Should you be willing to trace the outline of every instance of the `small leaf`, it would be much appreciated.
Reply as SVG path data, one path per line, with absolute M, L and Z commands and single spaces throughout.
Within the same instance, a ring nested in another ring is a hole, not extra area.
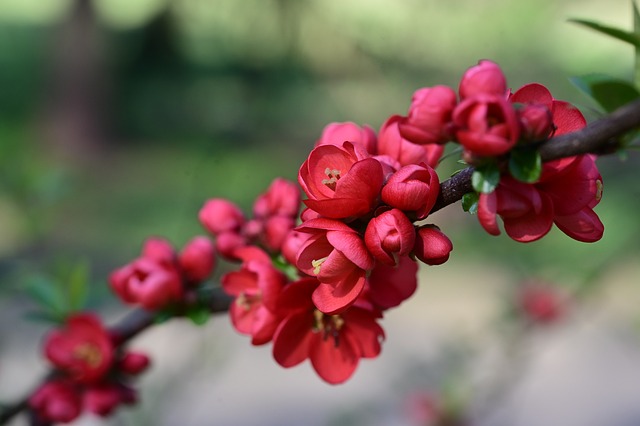
M 499 183 L 500 179 L 500 170 L 495 162 L 492 162 L 476 167 L 472 175 L 472 185 L 476 192 L 487 193 L 493 192 Z
M 64 316 L 67 311 L 64 296 L 60 291 L 59 287 L 55 285 L 55 283 L 43 276 L 34 276 L 27 282 L 26 291 L 27 293 L 44 311 Z
M 63 315 L 55 314 L 51 312 L 39 311 L 29 311 L 23 314 L 23 318 L 30 321 L 35 322 L 44 323 L 50 325 L 59 325 L 64 323 L 65 318 Z
M 631 44 L 637 48 L 640 47 L 640 37 L 635 33 L 604 25 L 591 21 L 579 19 L 569 19 L 569 22 L 578 23 L 576 24 L 582 25 L 594 30 L 608 35 L 615 38 L 626 42 Z
M 205 324 L 208 320 L 211 314 L 210 310 L 205 306 L 195 306 L 186 311 L 186 315 L 194 324 L 199 326 Z
M 511 175 L 516 179 L 522 182 L 529 183 L 533 183 L 539 180 L 542 169 L 542 163 L 540 155 L 538 151 L 529 147 L 522 147 L 517 149 L 512 150 L 509 161 L 509 170 Z
M 78 311 L 83 309 L 87 298 L 88 290 L 89 266 L 87 262 L 79 262 L 72 267 L 68 275 L 67 282 L 68 304 L 70 311 Z
M 165 310 L 157 311 L 155 314 L 154 319 L 154 323 L 157 324 L 161 324 L 168 321 L 169 320 L 175 316 L 175 312 L 171 309 L 163 309 Z
M 479 196 L 478 192 L 471 192 L 463 195 L 462 200 L 462 206 L 464 211 L 469 213 L 473 215 L 477 213 Z
M 636 87 L 631 83 L 624 80 L 612 77 L 602 74 L 592 74 L 584 76 L 570 78 L 570 80 L 574 85 L 593 99 L 603 108 L 605 112 L 609 113 L 626 104 L 636 99 L 640 98 L 640 93 Z

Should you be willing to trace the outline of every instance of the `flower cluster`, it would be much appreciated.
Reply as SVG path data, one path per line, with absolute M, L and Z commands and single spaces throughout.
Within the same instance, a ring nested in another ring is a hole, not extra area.
M 110 333 L 95 315 L 88 313 L 80 313 L 69 317 L 63 327 L 50 332 L 45 341 L 44 352 L 46 357 L 55 369 L 55 373 L 36 390 L 29 399 L 29 404 L 40 421 L 70 423 L 85 411 L 107 417 L 118 405 L 135 403 L 137 399 L 137 392 L 131 385 L 131 379 L 146 370 L 150 363 L 149 357 L 142 353 L 118 349 L 118 337 Z
M 160 238 L 150 238 L 145 243 L 140 257 L 113 272 L 109 278 L 111 288 L 114 292 L 123 302 L 140 306 L 149 311 L 155 311 L 183 301 L 190 290 L 194 289 L 211 274 L 215 263 L 215 255 L 213 243 L 207 238 L 203 236 L 198 236 L 189 241 L 180 253 L 176 253 L 169 242 Z

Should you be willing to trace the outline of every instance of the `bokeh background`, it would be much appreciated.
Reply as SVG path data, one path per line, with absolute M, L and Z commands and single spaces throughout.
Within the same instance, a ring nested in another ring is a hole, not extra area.
M 126 311 L 106 290 L 107 273 L 136 256 L 145 237 L 160 234 L 179 246 L 201 232 L 196 213 L 206 198 L 227 197 L 249 211 L 253 200 L 277 175 L 292 179 L 325 124 L 334 121 L 352 121 L 378 128 L 389 115 L 407 112 L 413 90 L 444 83 L 456 87 L 464 70 L 483 58 L 501 64 L 513 89 L 533 80 L 547 85 L 555 96 L 578 105 L 591 120 L 599 116 L 595 107 L 569 83 L 569 76 L 600 72 L 631 79 L 633 54 L 631 47 L 567 22 L 568 17 L 591 19 L 629 29 L 633 23 L 629 0 L 449 0 L 135 0 L 0 0 L 0 401 L 9 402 L 27 393 L 46 369 L 37 350 L 47 326 L 24 318 L 35 302 L 28 296 L 30 283 L 64 263 L 82 262 L 91 266 L 89 305 L 114 322 Z M 78 425 L 361 425 L 416 424 L 414 396 L 435 393 L 458 402 L 477 425 L 594 425 L 627 426 L 640 424 L 640 262 L 640 188 L 637 184 L 638 156 L 632 152 L 625 159 L 614 156 L 598 160 L 605 184 L 604 198 L 596 210 L 607 228 L 603 240 L 592 245 L 575 242 L 555 229 L 540 242 L 524 245 L 490 236 L 456 204 L 432 217 L 455 244 L 450 262 L 422 270 L 419 293 L 384 319 L 387 340 L 380 359 L 364 361 L 351 381 L 335 388 L 322 383 L 307 365 L 283 371 L 271 359 L 269 347 L 255 348 L 233 331 L 224 315 L 199 328 L 178 320 L 145 333 L 131 345 L 150 351 L 156 367 L 139 381 L 142 404 L 103 421 L 87 415 Z M 566 319 L 550 328 L 520 329 L 507 314 L 510 296 L 531 276 L 551 283 L 575 302 Z M 452 159 L 438 171 L 443 180 L 457 167 Z

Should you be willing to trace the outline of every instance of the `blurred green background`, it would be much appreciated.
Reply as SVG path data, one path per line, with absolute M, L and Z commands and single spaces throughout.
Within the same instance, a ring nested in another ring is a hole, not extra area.
M 591 120 L 598 116 L 594 106 L 569 83 L 568 77 L 599 71 L 630 80 L 634 52 L 629 46 L 566 22 L 569 17 L 591 19 L 625 28 L 633 25 L 629 0 L 449 0 L 135 0 L 0 0 L 0 291 L 6 307 L 19 293 L 23 273 L 40 269 L 62 256 L 85 259 L 93 266 L 93 280 L 102 286 L 109 271 L 135 257 L 148 235 L 163 235 L 179 246 L 201 231 L 196 212 L 208 197 L 227 197 L 249 211 L 252 201 L 277 175 L 292 179 L 325 124 L 334 121 L 352 121 L 378 128 L 390 114 L 406 114 L 414 89 L 443 83 L 456 87 L 463 71 L 485 57 L 502 65 L 512 89 L 534 80 L 547 86 L 556 97 L 578 105 Z M 460 268 L 468 261 L 506 270 L 514 280 L 535 274 L 569 286 L 601 285 L 610 271 L 636 261 L 640 248 L 638 156 L 631 152 L 625 162 L 614 156 L 598 160 L 605 183 L 604 198 L 596 210 L 605 224 L 605 238 L 596 244 L 577 243 L 556 230 L 540 242 L 525 245 L 486 235 L 475 220 L 455 205 L 432 217 L 454 241 L 455 267 Z M 445 180 L 456 167 L 450 160 L 439 175 Z M 105 286 L 95 288 L 98 299 L 107 294 Z

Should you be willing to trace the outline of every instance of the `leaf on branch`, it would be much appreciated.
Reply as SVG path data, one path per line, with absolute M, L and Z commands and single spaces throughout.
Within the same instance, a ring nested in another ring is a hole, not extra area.
M 500 170 L 495 162 L 490 162 L 476 167 L 472 175 L 472 185 L 475 190 L 480 193 L 489 193 L 493 192 L 499 183 L 500 179 Z
M 540 154 L 536 149 L 529 147 L 521 147 L 511 151 L 509 162 L 509 170 L 511 175 L 518 180 L 525 183 L 533 183 L 539 180 L 542 169 L 542 162 Z
M 572 18 L 568 21 L 581 25 L 582 25 L 594 30 L 631 44 L 637 48 L 640 48 L 640 37 L 636 33 L 623 30 L 605 25 L 592 21 Z
M 462 206 L 464 211 L 469 213 L 473 215 L 477 214 L 478 206 L 479 194 L 476 192 L 472 192 L 462 195 Z
M 603 108 L 605 112 L 609 113 L 626 104 L 636 99 L 640 98 L 640 93 L 636 87 L 630 82 L 603 74 L 590 74 L 584 76 L 571 78 L 570 80 L 575 86 L 594 100 Z
M 186 313 L 186 317 L 190 319 L 195 325 L 200 326 L 206 324 L 211 315 L 211 313 L 207 306 L 203 306 L 195 306 L 190 308 Z

